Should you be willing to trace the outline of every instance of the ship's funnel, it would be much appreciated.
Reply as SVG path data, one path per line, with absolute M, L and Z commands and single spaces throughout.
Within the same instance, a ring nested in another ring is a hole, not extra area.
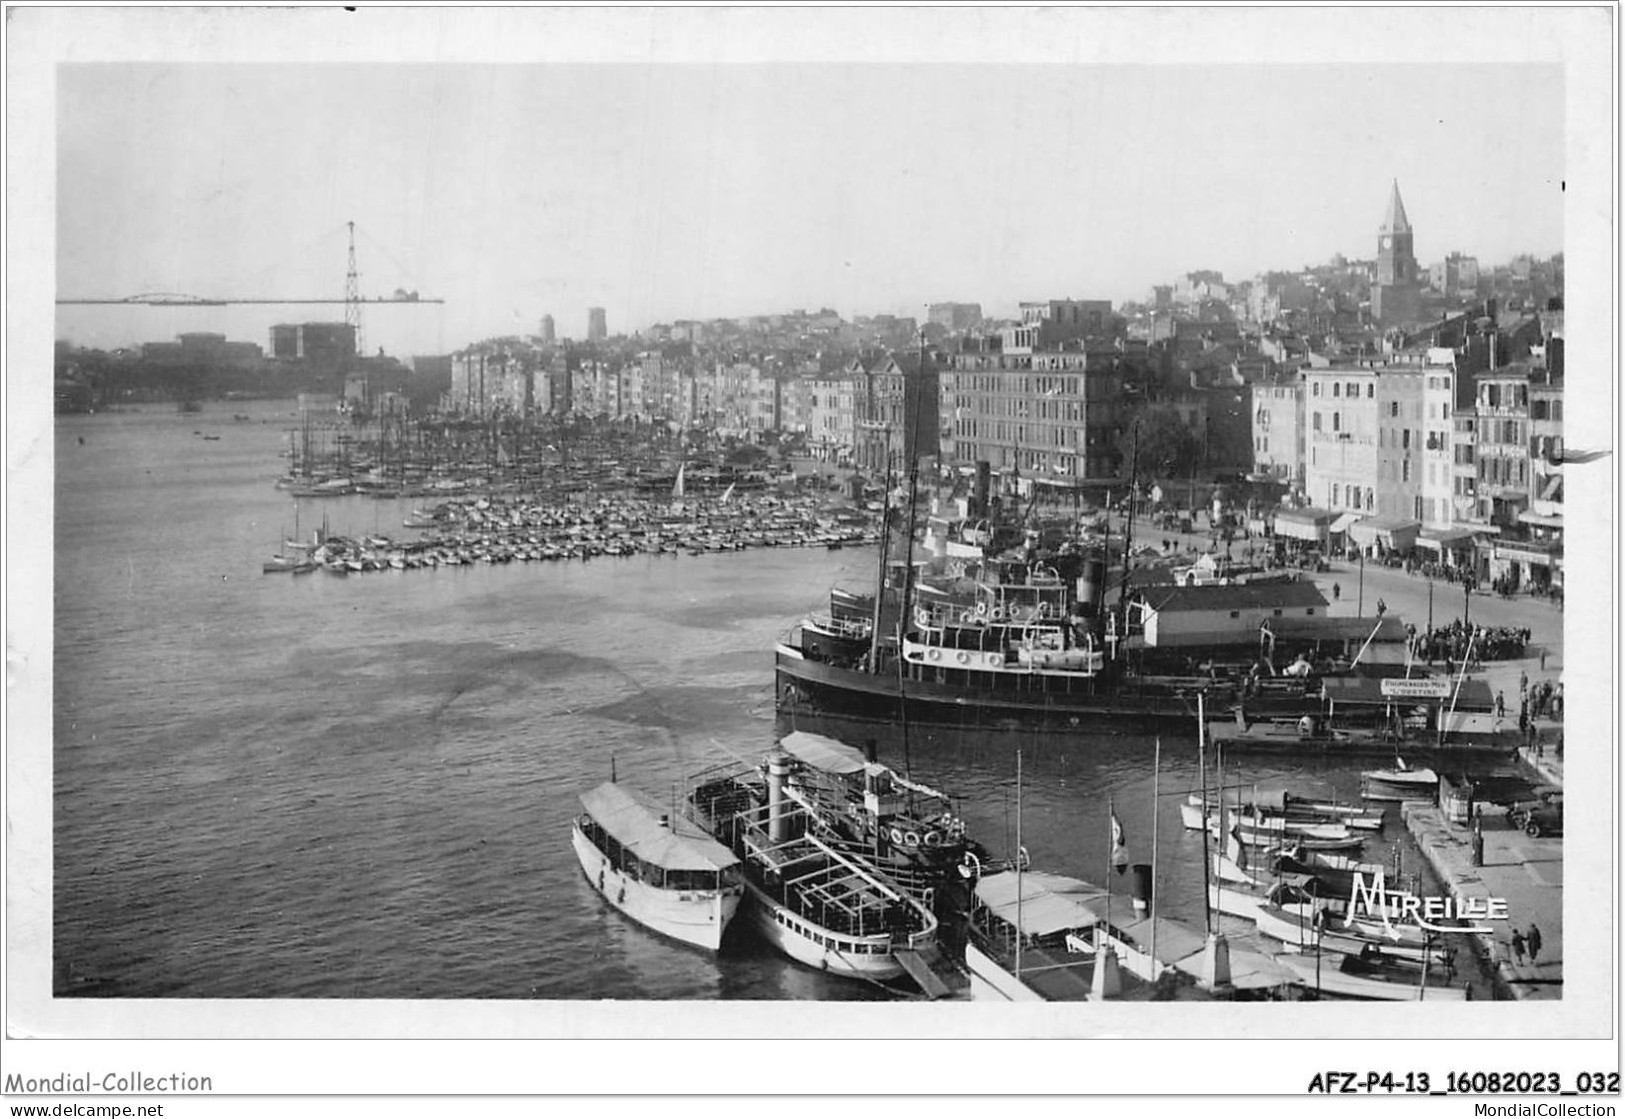
M 769 757 L 767 765 L 768 773 L 769 837 L 774 844 L 785 842 L 786 828 L 784 801 L 784 787 L 790 773 L 791 759 L 787 753 L 775 750 Z
M 1152 868 L 1147 864 L 1133 864 L 1132 869 L 1132 899 L 1133 907 L 1136 912 L 1145 912 L 1150 906 L 1152 891 Z
M 1107 572 L 1106 562 L 1099 558 L 1090 558 L 1084 562 L 1078 585 L 1078 602 L 1087 618 L 1099 616 L 1101 604 L 1104 600 Z

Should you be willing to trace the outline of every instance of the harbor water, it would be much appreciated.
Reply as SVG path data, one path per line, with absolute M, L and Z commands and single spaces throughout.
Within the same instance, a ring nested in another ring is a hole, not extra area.
M 751 940 L 743 923 L 715 959 L 665 941 L 616 915 L 583 880 L 568 841 L 578 793 L 611 775 L 656 797 L 675 796 L 687 775 L 734 758 L 758 759 L 775 737 L 772 644 L 836 585 L 868 588 L 877 562 L 872 548 L 792 548 L 329 575 L 261 574 L 261 564 L 295 527 L 295 502 L 275 486 L 292 405 L 273 401 L 188 415 L 161 409 L 56 420 L 54 663 L 54 988 L 59 996 L 258 998 L 866 999 L 886 993 L 792 965 Z M 999 855 L 1014 849 L 1017 825 L 1016 750 L 1022 753 L 1021 837 L 1035 867 L 1101 881 L 1108 877 L 1109 803 L 1123 823 L 1133 861 L 1152 861 L 1154 739 L 1085 725 L 1071 739 L 874 733 L 882 760 L 958 797 L 973 834 Z M 1156 847 L 1160 912 L 1202 926 L 1202 840 L 1181 826 L 1177 802 L 1196 786 L 1195 731 L 1163 735 Z M 334 533 L 412 538 L 401 519 L 420 501 L 355 497 L 302 501 L 296 514 L 305 535 L 325 514 Z M 1353 798 L 1359 767 L 1273 758 L 1228 767 L 1227 782 L 1280 783 Z M 1406 872 L 1423 870 L 1393 812 L 1366 857 L 1390 863 L 1397 842 Z

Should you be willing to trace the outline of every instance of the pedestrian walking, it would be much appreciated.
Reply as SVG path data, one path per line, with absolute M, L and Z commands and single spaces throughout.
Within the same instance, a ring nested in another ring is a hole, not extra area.
M 1495 713 L 1497 718 L 1504 718 L 1505 714 L 1505 706 L 1504 693 L 1498 691 L 1495 698 Z
M 1523 933 L 1519 930 L 1514 930 L 1511 940 L 1511 945 L 1514 962 L 1520 966 L 1524 963 L 1525 947 L 1525 939 Z
M 1547 649 L 1543 646 L 1539 655 L 1540 661 L 1540 669 L 1544 672 L 1546 668 Z
M 1379 597 L 1376 604 L 1376 613 L 1379 618 L 1383 616 L 1386 612 L 1387 608 L 1385 601 Z
M 1333 596 L 1335 601 L 1340 599 L 1341 588 L 1339 583 L 1334 582 L 1333 588 Z
M 1527 696 L 1528 690 L 1528 678 L 1526 670 L 1520 673 L 1520 696 Z
M 1531 965 L 1536 963 L 1542 943 L 1541 935 L 1537 925 L 1531 923 L 1526 939 L 1528 953 Z

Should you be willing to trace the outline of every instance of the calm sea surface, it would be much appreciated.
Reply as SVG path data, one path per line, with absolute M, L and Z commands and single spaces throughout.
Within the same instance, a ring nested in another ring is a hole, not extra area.
M 665 556 L 334 575 L 261 575 L 260 564 L 295 527 L 294 501 L 273 486 L 292 416 L 284 402 L 58 419 L 56 429 L 54 792 L 56 993 L 144 997 L 868 999 L 874 988 L 809 971 L 773 955 L 742 932 L 714 959 L 671 944 L 616 915 L 584 882 L 568 842 L 577 793 L 609 777 L 612 756 L 621 780 L 661 797 L 706 765 L 762 754 L 774 740 L 772 645 L 836 583 L 862 588 L 872 582 L 872 550 L 777 549 L 701 557 Z M 1107 802 L 1122 818 L 1135 861 L 1150 861 L 1153 830 L 1152 739 L 1086 732 L 1067 742 L 991 738 L 907 743 L 912 776 L 959 796 L 973 833 L 998 852 L 1015 845 L 1015 754 L 1023 753 L 1022 838 L 1038 868 L 1102 880 L 1108 845 Z M 1196 781 L 1194 733 L 1164 737 L 1157 853 L 1163 913 L 1201 923 L 1201 838 L 1182 829 L 1176 804 Z M 415 536 L 400 523 L 416 502 L 353 497 L 300 503 L 302 532 L 327 515 L 334 533 Z M 1244 782 L 1280 779 L 1353 796 L 1357 770 L 1279 762 L 1226 775 Z M 1393 821 L 1366 854 L 1387 861 L 1399 826 Z M 894 736 L 880 743 L 883 761 L 902 767 L 905 746 Z M 1422 865 L 1405 840 L 1406 870 Z

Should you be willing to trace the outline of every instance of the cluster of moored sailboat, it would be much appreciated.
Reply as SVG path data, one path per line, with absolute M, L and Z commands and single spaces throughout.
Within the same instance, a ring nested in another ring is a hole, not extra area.
M 265 572 L 313 570 L 318 566 L 339 574 L 477 564 L 567 560 L 643 555 L 694 555 L 774 547 L 840 547 L 875 543 L 871 518 L 862 512 L 826 510 L 816 499 L 763 495 L 739 499 L 707 498 L 678 502 L 623 499 L 549 504 L 494 496 L 447 501 L 431 509 L 416 509 L 404 519 L 404 527 L 423 531 L 421 538 L 402 541 L 378 534 L 359 538 L 318 536 L 311 542 L 287 541 L 282 553 L 265 563 Z
M 1381 882 L 1382 868 L 1358 860 L 1359 837 L 1383 826 L 1381 810 L 1284 794 L 1254 797 L 1193 795 L 1181 808 L 1188 824 L 1218 837 L 1208 895 L 1209 912 L 1246 918 L 1280 948 L 1262 952 L 1231 944 L 1224 936 L 1154 914 L 1147 891 L 1125 892 L 1030 868 L 1017 830 L 1015 858 L 997 859 L 970 837 L 948 794 L 919 784 L 833 739 L 796 731 L 757 764 L 730 764 L 697 775 L 664 806 L 611 781 L 584 795 L 572 839 L 586 878 L 613 907 L 659 933 L 716 952 L 734 915 L 791 960 L 834 974 L 886 984 L 902 982 L 929 997 L 965 996 L 1005 1000 L 1300 997 L 1454 1000 L 1467 996 L 1451 984 L 1450 953 L 1403 914 L 1378 884 L 1374 896 L 1392 925 L 1344 905 L 1357 875 Z

